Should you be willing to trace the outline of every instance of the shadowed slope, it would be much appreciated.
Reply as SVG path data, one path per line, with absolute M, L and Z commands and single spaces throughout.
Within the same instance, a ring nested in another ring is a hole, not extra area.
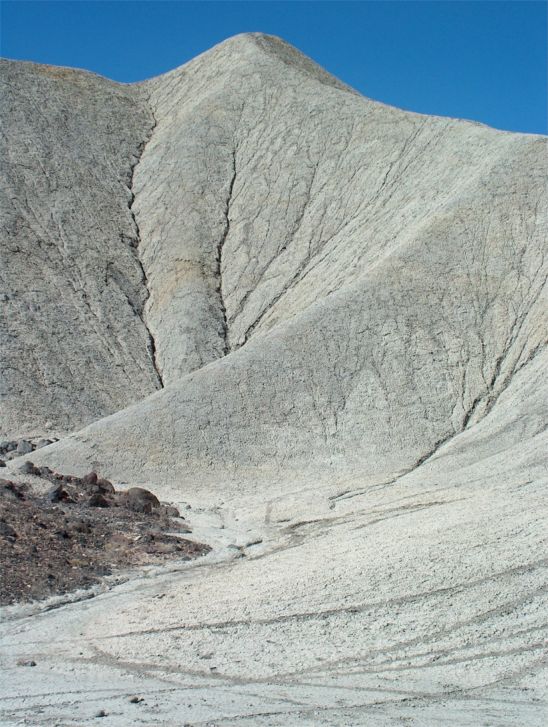
M 0 203 L 2 212 L 0 282 L 2 290 L 1 331 L 1 377 L 2 411 L 0 432 L 8 436 L 56 431 L 67 432 L 136 401 L 160 386 L 142 313 L 147 296 L 146 279 L 138 256 L 139 232 L 132 214 L 132 174 L 152 124 L 152 117 L 135 91 L 84 72 L 3 60 L 0 65 L 2 88 L 2 174 Z

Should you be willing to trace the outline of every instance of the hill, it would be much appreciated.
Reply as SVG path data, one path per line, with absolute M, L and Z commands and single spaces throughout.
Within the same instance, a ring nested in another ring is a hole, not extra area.
M 59 690 L 59 697 L 42 705 L 49 719 L 88 719 L 89 704 L 104 704 L 126 725 L 128 674 L 138 675 L 151 704 L 149 718 L 220 724 L 437 724 L 542 724 L 543 700 L 542 634 L 546 631 L 546 301 L 547 161 L 546 138 L 498 131 L 475 123 L 408 113 L 364 98 L 279 39 L 259 34 L 237 36 L 166 75 L 128 87 L 79 71 L 3 61 L 2 125 L 6 128 L 3 243 L 2 430 L 6 437 L 61 435 L 60 441 L 33 453 L 32 462 L 80 475 L 94 469 L 115 482 L 147 486 L 189 512 L 196 537 L 214 548 L 202 562 L 132 580 L 93 600 L 17 622 L 17 639 L 5 636 L 11 649 L 26 656 L 62 628 L 64 639 L 42 657 L 55 673 L 31 671 L 40 692 Z M 84 674 L 100 691 L 81 700 L 62 701 Z

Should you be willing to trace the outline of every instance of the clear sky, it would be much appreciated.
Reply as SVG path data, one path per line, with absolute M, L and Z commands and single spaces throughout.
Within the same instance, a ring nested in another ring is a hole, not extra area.
M 174 68 L 229 36 L 246 31 L 261 31 L 283 37 L 347 83 L 371 98 L 415 111 L 477 120 L 499 128 L 532 133 L 547 133 L 547 3 L 523 0 L 478 2 L 464 0 L 425 2 L 411 0 L 375 2 L 316 1 L 254 2 L 119 1 L 28 2 L 24 0 L 2 0 L 1 11 L 0 52 L 4 57 L 85 68 L 124 82 L 140 80 Z

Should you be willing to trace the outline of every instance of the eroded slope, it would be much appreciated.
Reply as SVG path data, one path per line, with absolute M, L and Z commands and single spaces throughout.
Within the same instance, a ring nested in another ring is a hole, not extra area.
M 334 80 L 281 41 L 255 33 L 233 38 L 175 71 L 145 84 L 158 125 L 136 172 L 136 209 L 141 228 L 143 257 L 150 279 L 149 319 L 157 342 L 159 360 L 168 383 L 241 346 L 255 333 L 265 331 L 366 274 L 398 250 L 441 229 L 442 238 L 456 225 L 455 245 L 467 235 L 481 240 L 487 234 L 498 237 L 506 226 L 518 242 L 528 238 L 543 220 L 537 220 L 543 140 L 493 131 L 481 125 L 408 113 L 367 100 Z M 503 221 L 508 206 L 527 210 L 522 221 Z
M 153 358 L 149 333 L 143 320 L 143 308 L 148 295 L 144 272 L 138 257 L 139 236 L 132 210 L 132 173 L 154 122 L 145 101 L 133 90 L 81 71 L 5 61 L 1 65 L 2 94 L 1 195 L 2 228 L 0 276 L 1 294 L 1 378 L 2 408 L 0 432 L 8 436 L 70 431 L 146 396 L 160 386 Z

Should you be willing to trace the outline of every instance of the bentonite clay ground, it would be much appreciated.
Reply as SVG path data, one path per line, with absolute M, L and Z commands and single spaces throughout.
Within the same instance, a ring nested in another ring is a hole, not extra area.
M 210 550 L 209 546 L 192 542 L 177 535 L 190 532 L 175 507 L 160 503 L 150 491 L 140 488 L 116 491 L 110 482 L 99 478 L 93 473 L 81 478 L 54 473 L 47 468 L 36 468 L 30 463 L 26 463 L 27 474 L 37 475 L 51 483 L 49 490 L 29 484 L 0 478 L 0 604 L 36 600 L 90 586 L 117 569 L 158 562 L 170 558 L 186 560 L 203 555 Z

